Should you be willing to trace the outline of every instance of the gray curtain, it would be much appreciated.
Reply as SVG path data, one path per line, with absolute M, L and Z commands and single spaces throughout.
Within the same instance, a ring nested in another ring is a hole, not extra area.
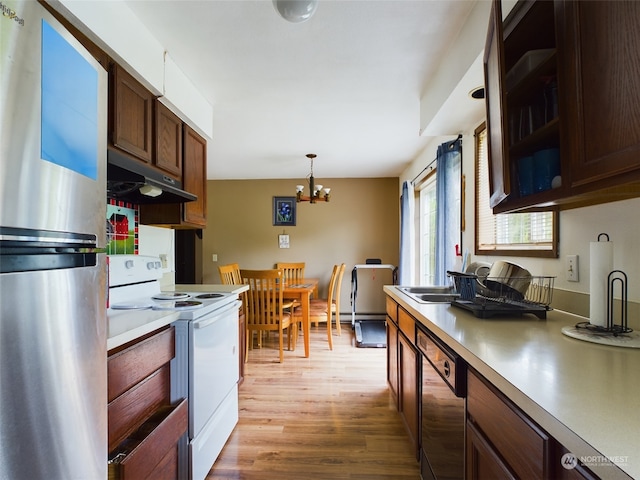
M 441 144 L 438 148 L 436 160 L 436 194 L 437 200 L 436 223 L 436 244 L 435 253 L 436 257 L 435 282 L 438 286 L 447 284 L 446 270 L 454 270 L 456 258 L 456 244 L 461 248 L 461 175 L 462 153 L 462 140 L 459 136 L 456 140 Z
M 401 202 L 401 219 L 400 246 L 399 285 L 410 285 L 414 283 L 413 267 L 414 263 L 414 252 L 415 252 L 413 236 L 413 214 L 414 192 L 413 185 L 405 180 L 402 187 Z

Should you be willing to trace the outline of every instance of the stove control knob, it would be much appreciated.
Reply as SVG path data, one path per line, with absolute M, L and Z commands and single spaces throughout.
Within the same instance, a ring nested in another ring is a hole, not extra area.
M 153 270 L 155 267 L 155 263 L 153 262 L 148 262 L 147 265 L 147 269 L 149 270 Z
M 130 269 L 133 268 L 134 264 L 134 261 L 132 260 L 128 260 L 126 261 L 125 262 L 125 267 L 126 269 Z

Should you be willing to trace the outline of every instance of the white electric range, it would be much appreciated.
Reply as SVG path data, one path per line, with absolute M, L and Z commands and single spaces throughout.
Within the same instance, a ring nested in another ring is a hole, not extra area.
M 237 293 L 222 292 L 182 291 L 161 291 L 162 264 L 159 258 L 136 255 L 114 255 L 109 257 L 109 310 L 116 315 L 121 312 L 152 311 L 180 312 L 177 320 L 172 324 L 175 328 L 176 357 L 171 361 L 171 402 L 188 397 L 189 423 L 188 435 L 179 444 L 179 478 L 204 480 L 238 421 L 238 398 L 237 383 L 239 376 L 238 316 L 240 304 Z

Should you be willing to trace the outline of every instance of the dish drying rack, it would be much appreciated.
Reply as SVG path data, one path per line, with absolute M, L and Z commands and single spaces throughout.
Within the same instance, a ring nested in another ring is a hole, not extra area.
M 499 315 L 532 313 L 541 319 L 546 319 L 546 312 L 551 310 L 550 304 L 552 300 L 555 276 L 532 276 L 527 290 L 524 295 L 516 290 L 506 285 L 507 281 L 517 281 L 526 280 L 526 278 L 507 277 L 480 277 L 475 274 L 471 274 L 455 272 L 447 272 L 452 279 L 454 286 L 460 297 L 451 301 L 452 305 L 467 309 L 479 318 L 486 318 Z M 490 280 L 491 288 L 484 285 Z

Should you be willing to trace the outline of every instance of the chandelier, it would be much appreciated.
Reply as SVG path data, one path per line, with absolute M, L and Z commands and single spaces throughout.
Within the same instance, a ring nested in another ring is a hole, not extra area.
M 330 188 L 323 188 L 323 185 L 317 184 L 316 186 L 313 174 L 313 161 L 317 154 L 307 154 L 306 157 L 310 159 L 311 170 L 309 175 L 306 177 L 309 185 L 310 196 L 303 196 L 304 185 L 297 185 L 296 188 L 297 193 L 296 198 L 297 202 L 309 201 L 311 203 L 315 203 L 319 201 L 329 202 L 330 196 Z

